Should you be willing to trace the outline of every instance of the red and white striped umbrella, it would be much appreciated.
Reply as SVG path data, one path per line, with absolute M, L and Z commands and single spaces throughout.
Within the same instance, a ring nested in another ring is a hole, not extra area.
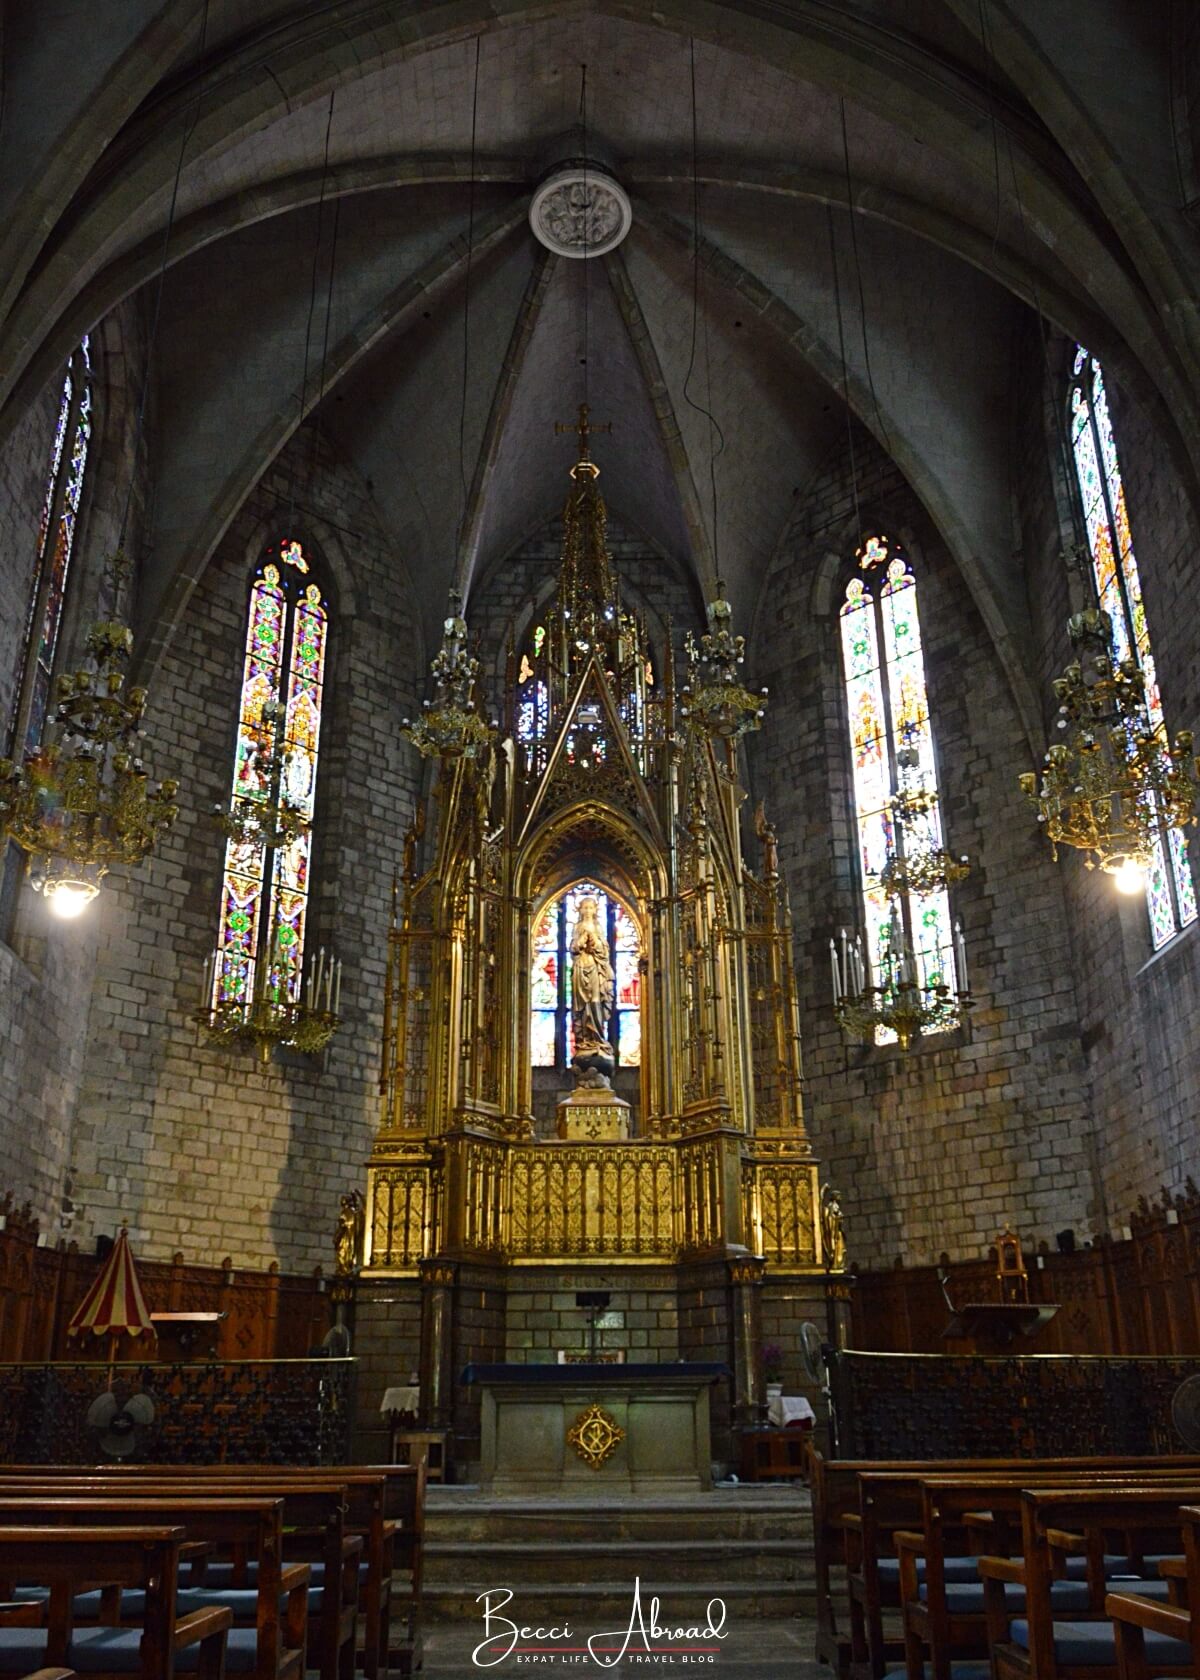
M 70 1337 L 89 1331 L 98 1336 L 155 1334 L 136 1271 L 126 1229 L 122 1229 L 100 1272 L 70 1320 L 67 1332 Z

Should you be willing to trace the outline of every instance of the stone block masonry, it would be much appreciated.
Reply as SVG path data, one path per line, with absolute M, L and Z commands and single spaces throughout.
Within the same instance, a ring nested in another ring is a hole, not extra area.
M 976 1009 L 965 1032 L 925 1041 L 910 1053 L 847 1042 L 832 1017 L 827 943 L 841 925 L 862 926 L 851 769 L 837 614 L 858 541 L 851 484 L 842 444 L 803 498 L 802 509 L 774 564 L 753 649 L 754 681 L 768 683 L 773 697 L 766 724 L 750 749 L 755 797 L 763 796 L 779 831 L 781 856 L 793 906 L 806 1078 L 805 1120 L 828 1179 L 842 1191 L 850 1256 L 865 1265 L 979 1254 L 1009 1219 L 1030 1237 L 1082 1222 L 1092 1199 L 1086 1074 L 1080 1043 L 1067 908 L 1061 880 L 1033 824 L 1024 822 L 1015 782 L 1030 753 L 999 662 L 957 567 L 898 470 L 861 431 L 856 437 L 863 536 L 875 528 L 906 548 L 915 573 L 947 844 L 972 859 L 972 875 L 952 893 L 952 911 L 964 921 Z
M 161 774 L 179 766 L 181 818 L 152 863 L 135 881 L 116 883 L 100 956 L 74 1134 L 75 1193 L 89 1229 L 106 1230 L 127 1217 L 141 1253 L 230 1252 L 236 1264 L 274 1258 L 288 1270 L 329 1263 L 339 1195 L 358 1186 L 377 1120 L 377 1075 L 391 885 L 420 785 L 421 761 L 398 733 L 421 684 L 420 645 L 393 554 L 379 527 L 368 491 L 309 428 L 294 442 L 245 506 L 193 595 L 153 686 L 147 720 Z M 204 962 L 216 939 L 224 842 L 209 813 L 228 799 L 241 679 L 244 625 L 251 570 L 264 546 L 291 533 L 301 538 L 330 594 L 332 607 L 307 939 L 338 951 L 345 963 L 341 1029 L 323 1059 L 283 1053 L 264 1066 L 251 1051 L 218 1048 L 201 1037 L 188 1017 L 198 1007 Z

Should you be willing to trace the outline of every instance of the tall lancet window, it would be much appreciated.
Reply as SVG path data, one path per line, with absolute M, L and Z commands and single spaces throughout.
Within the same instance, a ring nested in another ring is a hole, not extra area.
M 279 1002 L 300 1002 L 306 926 L 329 609 L 299 542 L 288 540 L 269 550 L 257 568 L 250 589 L 230 810 L 240 829 L 226 844 L 213 1004 L 240 1004 L 253 998 L 260 964 L 266 965 L 262 980 L 267 997 Z
M 1135 658 L 1143 674 L 1150 723 L 1166 740 L 1166 728 L 1128 516 L 1124 487 L 1116 450 L 1101 366 L 1083 347 L 1076 348 L 1069 399 L 1073 456 L 1084 514 L 1099 603 L 1111 620 L 1116 654 L 1122 659 Z M 1147 882 L 1147 897 L 1153 945 L 1157 950 L 1197 917 L 1197 901 L 1183 831 L 1172 827 L 1165 842 L 1159 837 Z
M 911 944 L 921 985 L 943 983 L 956 990 L 952 924 L 947 891 L 889 893 L 882 877 L 888 863 L 905 844 L 894 814 L 895 795 L 904 792 L 920 806 L 920 844 L 935 851 L 944 846 L 936 766 L 926 687 L 915 578 L 904 554 L 884 536 L 872 535 L 856 555 L 857 570 L 848 583 L 839 617 L 852 757 L 854 804 L 865 921 L 865 941 L 875 984 L 884 972 L 898 931 Z M 893 1036 L 881 1028 L 878 1042 L 889 1042 Z
M 92 390 L 89 340 L 86 336 L 68 362 L 61 391 L 37 539 L 37 554 L 25 628 L 24 653 L 15 696 L 10 732 L 13 751 L 23 756 L 35 752 L 40 745 L 48 714 L 52 682 L 92 435 Z

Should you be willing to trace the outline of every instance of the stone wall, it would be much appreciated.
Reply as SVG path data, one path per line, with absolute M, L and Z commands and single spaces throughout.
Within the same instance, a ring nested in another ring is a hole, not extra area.
M 829 942 L 842 924 L 861 925 L 837 611 L 859 537 L 844 444 L 840 440 L 824 473 L 809 488 L 768 578 L 753 647 L 754 681 L 769 684 L 772 697 L 766 722 L 750 748 L 754 797 L 764 797 L 776 825 L 794 915 L 808 1128 L 828 1178 L 842 1191 L 851 1259 L 871 1265 L 980 1251 L 1010 1219 L 1028 1236 L 1084 1222 L 1093 1201 L 1086 1073 L 1081 1048 L 1063 880 L 1019 801 L 1016 780 L 1032 754 L 998 659 L 958 569 L 899 471 L 860 433 L 856 440 L 862 532 L 877 528 L 905 546 L 915 571 L 948 845 L 972 859 L 972 874 L 952 895 L 952 908 L 965 927 L 975 1008 L 967 1031 L 921 1042 L 911 1053 L 847 1041 L 831 1016 Z
M 132 881 L 115 881 L 106 903 L 73 1147 L 75 1192 L 85 1229 L 106 1230 L 125 1218 L 142 1253 L 231 1254 L 236 1265 L 276 1258 L 285 1269 L 328 1263 L 339 1195 L 358 1185 L 377 1121 L 377 1076 L 391 883 L 420 782 L 420 760 L 399 734 L 401 719 L 412 711 L 423 660 L 400 563 L 381 533 L 367 489 L 308 429 L 266 476 L 235 522 L 189 602 L 153 684 L 146 722 L 159 772 L 180 774 L 180 818 L 151 864 Z M 262 1064 L 253 1051 L 216 1047 L 188 1019 L 199 1005 L 204 961 L 215 943 L 224 842 L 209 814 L 229 797 L 249 576 L 264 547 L 289 532 L 301 539 L 329 587 L 333 607 L 318 781 L 309 941 L 334 948 L 345 960 L 341 1027 L 324 1058 L 282 1053 Z
M 1188 1177 L 1200 1177 L 1196 1124 L 1200 1085 L 1200 930 L 1195 924 L 1154 954 L 1143 897 L 1123 898 L 1101 872 L 1084 869 L 1081 857 L 1066 848 L 1057 871 L 1065 897 L 1095 1136 L 1097 1182 L 1092 1223 L 1109 1234 L 1119 1235 L 1138 1196 L 1183 1191 Z M 1200 674 L 1194 601 L 1200 523 L 1151 417 L 1106 378 L 1144 600 L 1168 726 L 1172 731 L 1200 725 Z M 1071 539 L 1063 461 L 1051 403 L 1063 402 L 1071 347 L 1059 345 L 1050 382 L 1042 378 L 1041 359 L 1030 352 L 1021 403 L 1020 509 L 1026 553 L 1031 556 L 1030 586 L 1040 691 L 1049 700 L 1049 684 L 1070 659 L 1068 577 L 1058 551 Z M 1089 567 L 1075 584 L 1075 603 L 1094 599 Z M 1200 879 L 1200 850 L 1191 831 L 1192 872 Z
M 85 1033 L 98 943 L 103 938 L 104 902 L 79 922 L 58 921 L 25 882 L 23 856 L 12 846 L 0 859 L 0 1127 L 5 1163 L 4 1188 L 30 1200 L 49 1240 L 72 1233 L 71 1136 L 85 1053 Z M 73 668 L 81 662 L 87 627 L 105 593 L 104 562 L 115 546 L 129 494 L 128 545 L 136 553 L 144 490 L 144 455 L 134 464 L 134 414 L 144 366 L 144 326 L 137 308 L 120 307 L 90 338 L 94 383 L 93 428 L 59 641 L 60 668 Z M 0 748 L 10 750 L 11 718 L 20 681 L 39 530 L 62 384 L 58 374 L 0 452 Z

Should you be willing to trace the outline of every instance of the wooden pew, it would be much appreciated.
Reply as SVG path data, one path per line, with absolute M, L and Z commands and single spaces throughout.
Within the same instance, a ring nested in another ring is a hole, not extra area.
M 181 1656 L 194 1652 L 194 1661 L 185 1665 L 202 1680 L 223 1680 L 231 1618 L 229 1610 L 210 1608 L 177 1618 L 176 1603 L 180 1549 L 185 1529 L 173 1523 L 127 1525 L 102 1524 L 68 1528 L 14 1523 L 0 1517 L 0 1579 L 30 1577 L 49 1590 L 44 1628 L 0 1627 L 5 1664 L 27 1649 L 31 1674 L 63 1673 L 61 1665 L 82 1659 L 92 1675 L 140 1676 L 140 1680 L 173 1680 Z M 143 1594 L 141 1626 L 134 1628 L 75 1628 L 73 1620 L 76 1595 L 99 1584 Z
M 1048 1469 L 1094 1473 L 1127 1471 L 1132 1461 L 1118 1458 L 1065 1458 L 1056 1460 L 1002 1459 L 929 1461 L 827 1461 L 815 1449 L 811 1454 L 818 1606 L 817 1655 L 844 1673 L 851 1669 L 861 1679 L 881 1680 L 889 1662 L 904 1658 L 903 1639 L 885 1637 L 884 1611 L 899 1607 L 899 1564 L 893 1554 L 895 1533 L 916 1527 L 920 1519 L 920 1482 L 926 1476 L 939 1473 L 1028 1474 Z M 831 1567 L 839 1561 L 846 1569 L 849 1639 L 838 1632 L 831 1585 Z M 1192 1466 L 1200 1476 L 1200 1457 L 1133 1460 L 1138 1466 L 1176 1470 Z M 870 1478 L 871 1497 L 863 1499 L 863 1478 Z
M 1200 1507 L 1181 1507 L 1180 1520 L 1184 1549 L 1183 1559 L 1166 1559 L 1159 1570 L 1167 1579 L 1182 1577 L 1185 1603 L 1155 1604 L 1120 1591 L 1108 1593 L 1104 1607 L 1114 1627 L 1119 1680 L 1150 1680 L 1151 1668 L 1146 1635 L 1190 1645 L 1192 1675 L 1200 1675 Z
M 184 1528 L 190 1538 L 243 1547 L 258 1567 L 255 1628 L 234 1628 L 228 1635 L 226 1665 L 255 1675 L 257 1680 L 303 1680 L 306 1655 L 308 1564 L 282 1567 L 282 1500 L 251 1495 L 215 1498 L 193 1496 L 184 1488 L 173 1498 L 150 1498 L 133 1489 L 122 1495 L 104 1496 L 22 1491 L 10 1484 L 0 1485 L 0 1524 L 10 1526 L 59 1523 L 90 1531 L 103 1527 L 154 1523 Z M 101 1614 L 120 1620 L 120 1606 L 101 1605 Z
M 335 1471 L 281 1487 L 271 1478 L 240 1478 L 227 1471 L 221 1477 L 161 1476 L 153 1467 L 129 1467 L 114 1476 L 105 1471 L 59 1472 L 47 1480 L 0 1478 L 0 1490 L 25 1495 L 60 1492 L 85 1497 L 124 1496 L 133 1489 L 143 1498 L 176 1498 L 189 1483 L 204 1498 L 238 1498 L 249 1491 L 264 1497 L 284 1497 L 284 1559 L 311 1563 L 319 1587 L 319 1608 L 309 1611 L 308 1643 L 317 1653 L 322 1680 L 353 1680 L 359 1592 L 359 1555 L 363 1548 L 363 1536 L 346 1533 L 347 1487 Z M 258 1615 L 257 1579 L 251 1581 L 243 1545 L 228 1577 L 216 1586 L 206 1579 L 211 1543 L 180 1576 L 189 1604 L 229 1603 L 237 1624 L 253 1623 Z
M 39 1480 L 98 1475 L 139 1480 L 147 1476 L 208 1487 L 233 1479 L 237 1487 L 266 1487 L 281 1494 L 315 1480 L 336 1479 L 348 1488 L 347 1530 L 364 1535 L 365 1579 L 363 1585 L 364 1636 L 361 1663 L 368 1680 L 385 1680 L 389 1665 L 406 1675 L 420 1666 L 425 1475 L 423 1466 L 337 1466 L 326 1470 L 297 1466 L 249 1465 L 157 1466 L 125 1464 L 90 1472 L 77 1466 L 0 1466 L 0 1486 L 8 1479 Z M 404 1635 L 392 1640 L 393 1575 L 408 1585 L 409 1597 Z M 382 1482 L 383 1497 L 380 1503 L 374 1492 Z
M 981 1557 L 978 1570 L 984 1582 L 989 1644 L 995 1680 L 1105 1680 L 1117 1670 L 1116 1634 L 1104 1611 L 1067 1617 L 1056 1615 L 1051 1592 L 1062 1557 L 1074 1553 L 1086 1557 L 1086 1577 L 1093 1602 L 1103 1607 L 1107 1597 L 1105 1590 L 1103 1559 L 1108 1535 L 1125 1535 L 1139 1554 L 1180 1549 L 1183 1522 L 1179 1508 L 1200 1498 L 1200 1477 L 1189 1487 L 1151 1484 L 1024 1491 L 1021 1496 L 1022 1539 L 1020 1560 Z M 1146 1654 L 1155 1675 L 1192 1673 L 1192 1646 L 1152 1630 L 1145 1632 Z M 1016 1616 L 1004 1590 L 1007 1584 L 1024 1588 L 1024 1615 Z
M 984 1589 L 973 1557 L 978 1533 L 988 1534 L 990 1554 L 1007 1557 L 1020 1549 L 1021 1492 L 1026 1488 L 1126 1485 L 1131 1472 L 1108 1470 L 1086 1473 L 1033 1466 L 1021 1471 L 989 1476 L 936 1475 L 921 1482 L 921 1517 L 918 1529 L 893 1536 L 900 1562 L 901 1618 L 908 1674 L 922 1676 L 927 1659 L 935 1680 L 949 1680 L 951 1663 L 986 1655 L 987 1641 Z M 1101 1609 L 1095 1593 L 1089 1591 L 1085 1557 L 1069 1559 L 1051 1591 L 1056 1611 L 1096 1614 Z M 1119 1574 L 1130 1579 L 1130 1591 L 1138 1573 L 1137 1560 L 1111 1554 L 1105 1561 L 1104 1577 Z M 1163 1469 L 1146 1472 L 1143 1479 L 1156 1485 L 1195 1481 L 1196 1471 Z M 1142 1583 L 1140 1590 L 1167 1596 L 1164 1582 Z M 979 1514 L 986 1507 L 986 1524 Z

